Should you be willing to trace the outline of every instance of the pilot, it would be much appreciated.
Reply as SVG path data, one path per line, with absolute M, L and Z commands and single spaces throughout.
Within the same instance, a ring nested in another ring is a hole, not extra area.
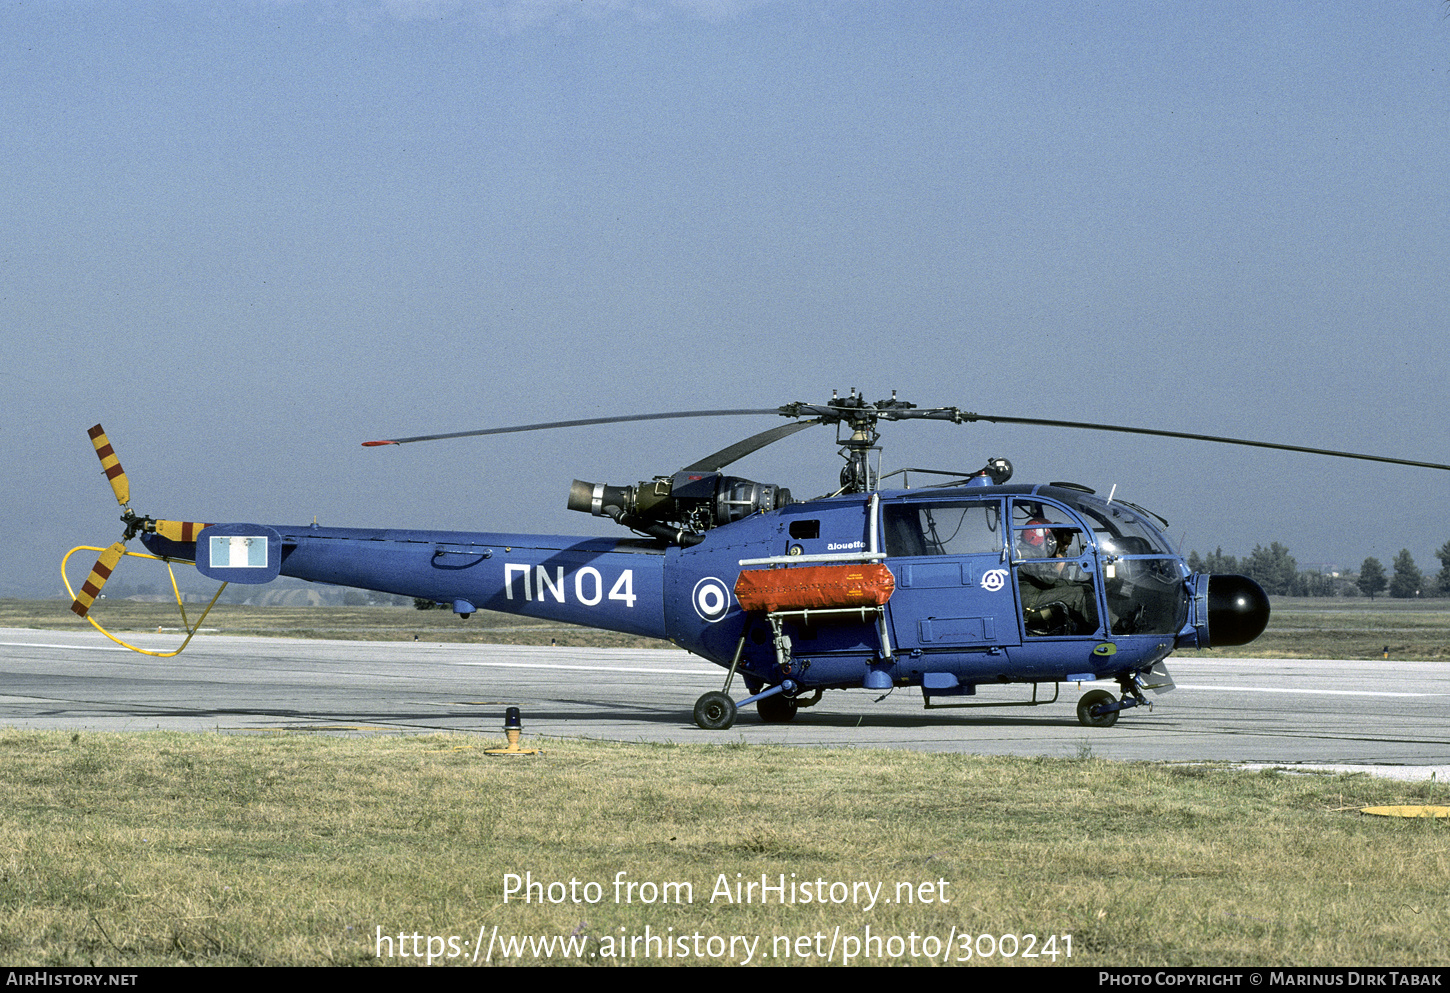
M 1069 578 L 1067 560 L 1076 531 L 1070 528 L 1053 528 L 1043 518 L 1033 518 L 1019 534 L 1019 552 L 1024 559 L 1054 559 L 1058 561 L 1028 561 L 1019 566 L 1019 585 L 1026 631 L 1033 635 L 1065 635 L 1087 633 L 1096 628 L 1094 601 L 1090 582 Z

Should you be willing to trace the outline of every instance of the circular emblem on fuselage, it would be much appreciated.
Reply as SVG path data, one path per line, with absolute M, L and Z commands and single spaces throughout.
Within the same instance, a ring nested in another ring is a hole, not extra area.
M 692 595 L 692 603 L 698 615 L 707 622 L 712 623 L 718 622 L 728 613 L 731 602 L 731 592 L 724 582 L 714 577 L 702 578 L 695 586 Z
M 995 592 L 1000 590 L 1005 586 L 1007 577 L 1007 570 L 1003 569 L 994 569 L 982 574 L 981 583 L 982 588 L 990 592 Z

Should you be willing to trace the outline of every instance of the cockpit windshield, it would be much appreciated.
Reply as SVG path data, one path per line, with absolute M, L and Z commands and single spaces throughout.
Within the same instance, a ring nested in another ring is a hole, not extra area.
M 1143 518 L 1141 514 L 1123 503 L 1108 503 L 1087 496 L 1068 502 L 1091 522 L 1100 551 L 1108 555 L 1174 555 L 1162 534 Z
M 1186 571 L 1162 534 L 1135 508 L 1119 502 L 1109 502 L 1089 493 L 1053 492 L 1053 497 L 1071 506 L 1091 526 L 1099 554 L 1112 632 L 1116 634 L 1172 634 L 1186 622 L 1189 596 L 1185 585 Z

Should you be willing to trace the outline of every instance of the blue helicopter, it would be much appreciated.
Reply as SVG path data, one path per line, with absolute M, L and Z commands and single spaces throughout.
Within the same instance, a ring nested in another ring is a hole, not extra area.
M 1056 702 L 1062 683 L 1094 684 L 1076 704 L 1081 724 L 1104 728 L 1174 685 L 1163 662 L 1175 650 L 1248 644 L 1263 633 L 1270 605 L 1262 588 L 1246 576 L 1192 573 L 1145 509 L 1074 483 L 1012 484 L 1010 462 L 996 457 L 971 473 L 908 469 L 880 477 L 879 422 L 910 420 L 1038 425 L 1217 442 L 1450 470 L 1446 465 L 1196 434 L 1091 423 L 979 415 L 953 407 L 921 408 L 895 397 L 871 403 L 853 389 L 849 396 L 766 409 L 698 411 L 552 422 L 364 443 L 379 446 L 574 426 L 699 416 L 780 415 L 791 419 L 667 475 L 626 487 L 574 480 L 567 508 L 612 519 L 633 534 L 620 538 L 166 521 L 132 512 L 127 479 L 100 424 L 91 438 L 123 512 L 124 538 L 104 550 L 71 607 L 119 643 L 87 614 L 107 578 L 136 536 L 155 558 L 192 562 L 203 576 L 225 583 L 261 584 L 285 576 L 448 603 L 462 619 L 485 609 L 667 640 L 726 669 L 723 686 L 698 698 L 692 716 L 703 730 L 731 728 L 740 707 L 755 704 L 762 722 L 786 722 L 832 689 L 919 687 L 926 707 L 1037 706 Z M 843 463 L 837 492 L 797 502 L 785 487 L 722 474 L 727 465 L 782 438 L 818 425 L 833 426 Z M 978 685 L 1024 684 L 1032 690 L 1018 701 L 975 701 Z M 944 482 L 907 489 L 909 475 L 946 477 Z M 738 676 L 747 695 L 738 702 L 730 690 Z M 900 474 L 902 489 L 880 485 Z

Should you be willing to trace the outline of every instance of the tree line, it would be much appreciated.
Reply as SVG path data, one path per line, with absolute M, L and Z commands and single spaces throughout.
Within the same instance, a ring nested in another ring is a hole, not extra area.
M 1450 596 L 1450 540 L 1436 552 L 1442 567 L 1434 576 L 1426 576 L 1415 563 L 1409 549 L 1402 549 L 1392 563 L 1392 572 L 1387 574 L 1384 565 L 1374 557 L 1365 558 L 1357 574 L 1328 575 L 1318 570 L 1300 570 L 1295 559 L 1282 544 L 1274 542 L 1267 548 L 1257 545 L 1249 556 L 1241 558 L 1223 554 L 1221 546 L 1205 557 L 1191 551 L 1187 561 L 1189 568 L 1196 572 L 1238 574 L 1254 579 L 1270 596 L 1366 596 L 1372 599 L 1382 593 L 1398 598 Z

